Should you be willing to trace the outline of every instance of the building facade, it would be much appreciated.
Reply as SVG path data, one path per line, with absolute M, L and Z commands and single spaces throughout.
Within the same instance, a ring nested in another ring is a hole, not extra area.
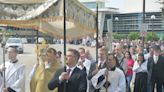
M 110 15 L 112 14 L 106 14 L 105 19 L 106 17 L 105 21 L 106 20 L 110 18 L 113 20 L 113 32 L 123 33 L 127 34 L 125 33 L 134 32 L 139 32 L 141 31 L 142 17 L 142 13 L 125 13 L 121 14 L 116 14 Z M 148 26 L 147 32 L 151 32 L 151 31 L 159 33 L 164 31 L 164 26 L 163 21 L 162 12 L 146 12 L 145 15 L 145 22 Z M 104 32 L 107 32 L 107 29 L 106 24 L 104 27 Z M 103 23 L 105 24 L 107 23 Z
M 99 36 L 101 36 L 105 33 L 107 32 L 107 26 L 106 28 L 107 23 L 106 25 L 107 22 L 107 19 L 112 19 L 108 17 L 114 14 L 118 14 L 119 13 L 119 9 L 118 8 L 106 7 L 105 4 L 105 0 L 99 0 L 97 3 L 97 0 L 78 0 L 88 8 L 94 11 L 95 11 L 96 14 L 97 8 L 96 10 L 98 4 L 98 22 Z M 109 16 L 106 16 L 107 15 Z
M 104 14 L 103 17 L 99 18 L 99 28 L 100 32 L 101 30 L 103 31 L 99 33 L 106 34 L 107 31 L 108 33 L 107 26 L 107 21 L 108 19 L 112 19 L 113 25 L 113 32 L 121 33 L 126 34 L 128 34 L 130 32 L 140 32 L 141 30 L 142 18 L 142 12 L 132 13 L 119 13 L 118 10 L 110 7 L 105 7 L 105 3 L 106 2 L 102 1 L 98 3 L 99 5 L 99 13 Z M 145 15 L 145 22 L 148 26 L 147 32 L 155 32 L 159 35 L 162 33 L 160 32 L 164 32 L 164 16 L 163 12 L 146 12 Z M 96 5 L 96 0 L 83 0 L 82 3 L 87 7 L 95 11 Z M 104 11 L 102 10 L 103 8 L 104 10 Z M 100 29 L 101 28 L 103 29 Z

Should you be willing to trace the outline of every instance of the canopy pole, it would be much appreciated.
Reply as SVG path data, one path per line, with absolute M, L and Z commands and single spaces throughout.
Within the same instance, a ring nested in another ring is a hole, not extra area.
M 64 19 L 63 23 L 65 24 L 63 24 L 64 30 L 64 56 L 66 56 L 66 12 L 65 7 L 66 9 L 66 3 L 65 5 L 66 1 L 64 0 L 64 2 L 62 3 L 64 3 L 63 7 Z
M 36 46 L 37 52 L 37 62 L 39 65 L 39 51 L 40 53 L 39 48 L 38 44 L 39 45 L 38 43 L 39 33 L 38 31 L 40 30 L 35 30 L 37 31 L 36 34 L 37 38 L 36 39 L 36 44 L 37 48 Z
M 63 33 L 64 37 L 64 70 L 66 73 L 66 0 L 63 0 L 63 15 L 64 19 L 63 20 L 64 34 Z M 64 92 L 66 92 L 66 81 L 64 84 Z
M 3 67 L 5 67 L 5 48 L 6 38 L 5 40 L 7 25 L 6 28 L 4 26 L 3 31 L 3 38 L 2 42 L 3 52 Z M 3 84 L 4 88 L 6 88 L 6 83 L 5 79 L 6 81 L 5 76 L 5 69 L 3 72 L 3 76 L 4 86 Z
M 145 22 L 145 0 L 143 0 L 143 7 L 142 20 L 142 24 L 146 23 Z M 144 47 L 144 36 L 142 36 L 142 44 Z
M 99 31 L 98 22 L 98 7 L 99 9 L 98 4 L 98 0 L 97 0 L 96 11 L 96 61 L 98 61 L 98 45 L 99 47 L 98 38 Z

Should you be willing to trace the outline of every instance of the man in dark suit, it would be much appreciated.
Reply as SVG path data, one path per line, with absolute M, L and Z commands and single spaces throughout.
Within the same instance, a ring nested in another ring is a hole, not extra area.
M 88 80 L 89 80 L 91 80 L 94 75 L 98 73 L 99 69 L 102 69 L 106 67 L 105 63 L 106 61 L 106 55 L 107 57 L 106 52 L 106 48 L 104 47 L 102 47 L 98 49 L 98 54 L 99 60 L 95 62 L 92 63 L 89 71 Z M 92 83 L 90 82 L 92 81 L 90 81 L 89 86 L 89 92 L 99 92 L 99 89 L 96 89 L 94 88 Z
M 157 85 L 156 88 L 156 92 L 162 92 L 162 86 L 164 86 L 164 73 L 162 73 L 164 70 L 164 57 L 160 55 L 161 51 L 159 46 L 158 45 L 154 45 L 153 47 L 152 45 L 153 51 L 153 56 L 148 59 L 147 70 L 148 68 L 148 92 L 154 92 L 155 84 Z
M 87 86 L 86 72 L 83 71 L 76 67 L 76 65 L 78 61 L 80 55 L 79 55 L 78 51 L 73 49 L 69 49 L 67 52 L 66 59 L 66 64 L 65 68 L 64 68 L 57 70 L 54 76 L 50 82 L 49 81 L 48 87 L 51 91 L 52 90 L 56 88 L 58 88 L 58 92 L 86 92 Z

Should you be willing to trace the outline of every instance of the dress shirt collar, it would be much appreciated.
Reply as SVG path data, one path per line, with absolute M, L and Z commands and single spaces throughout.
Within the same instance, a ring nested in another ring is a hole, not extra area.
M 72 67 L 66 66 L 67 71 L 69 69 L 71 69 L 72 72 L 76 67 L 77 66 Z
M 10 60 L 10 63 L 14 63 L 13 64 L 18 62 L 17 58 L 16 60 Z
M 116 67 L 114 67 L 109 70 L 111 71 L 115 71 Z
M 102 65 L 104 65 L 106 60 L 102 61 L 101 62 L 99 58 L 98 65 L 99 67 L 100 63 Z

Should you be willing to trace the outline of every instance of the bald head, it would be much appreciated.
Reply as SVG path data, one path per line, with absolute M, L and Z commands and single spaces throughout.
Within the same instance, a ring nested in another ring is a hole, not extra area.
M 116 45 L 115 51 L 116 55 L 118 55 L 122 53 L 122 46 L 120 45 Z

